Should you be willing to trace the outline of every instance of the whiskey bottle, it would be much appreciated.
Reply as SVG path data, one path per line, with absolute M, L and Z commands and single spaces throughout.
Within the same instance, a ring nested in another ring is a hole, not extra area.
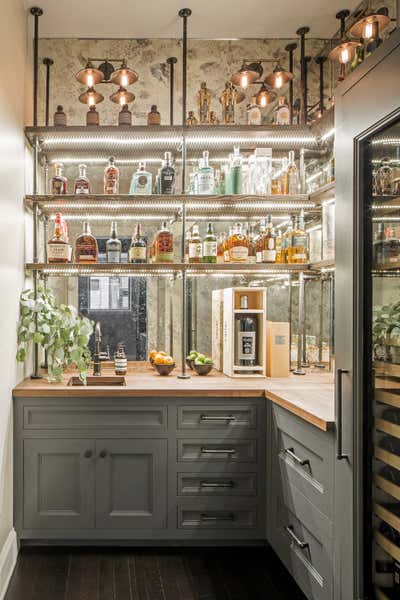
M 211 93 L 207 86 L 206 82 L 202 81 L 200 85 L 200 89 L 198 92 L 198 102 L 199 120 L 200 124 L 209 124 L 210 122 L 211 97 Z
M 246 313 L 237 313 L 235 316 L 235 345 L 234 358 L 235 366 L 240 366 L 249 367 L 249 371 L 258 364 L 258 319 L 256 314 Z M 240 310 L 248 310 L 248 296 L 242 295 L 240 298 Z
M 290 125 L 290 112 L 289 107 L 284 96 L 280 96 L 278 101 L 278 105 L 275 110 L 274 116 L 274 120 L 275 124 L 280 125 Z
M 288 165 L 288 161 L 286 157 L 284 157 L 282 163 L 282 172 L 280 177 L 281 181 L 281 194 L 286 195 L 289 193 L 289 180 Z
M 248 255 L 248 262 L 251 263 L 256 263 L 256 242 L 254 230 L 254 226 L 250 224 L 247 237 L 248 239 L 248 246 L 249 250 Z
M 283 246 L 283 242 L 282 233 L 280 229 L 279 228 L 277 234 L 276 232 L 275 243 L 276 258 L 275 262 L 280 264 L 285 263 L 285 252 Z
M 202 243 L 201 238 L 199 232 L 199 228 L 197 225 L 193 225 L 192 232 L 191 236 L 189 240 L 188 257 L 188 263 L 202 263 Z
M 74 186 L 74 193 L 78 195 L 83 194 L 90 194 L 91 192 L 90 183 L 86 173 L 87 168 L 85 164 L 79 164 L 79 175 L 75 181 Z
M 160 173 L 160 193 L 163 194 L 171 195 L 175 194 L 175 170 L 172 165 L 172 161 L 171 152 L 165 152 L 165 161 Z
M 270 214 L 267 219 L 266 230 L 263 240 L 262 259 L 262 263 L 276 263 L 276 238 L 272 223 L 272 218 Z
M 107 263 L 121 263 L 121 258 L 122 242 L 118 239 L 117 230 L 117 224 L 114 220 L 111 225 L 111 234 L 109 238 L 106 243 L 106 255 Z
M 127 371 L 127 358 L 123 344 L 119 343 L 116 351 L 114 355 L 114 370 L 116 375 L 126 375 Z
M 202 263 L 217 263 L 218 246 L 217 239 L 214 233 L 213 224 L 209 221 L 207 228 L 207 232 L 203 240 L 203 252 Z
M 186 120 L 186 126 L 195 126 L 199 123 L 198 122 L 195 116 L 194 111 L 189 111 L 188 114 L 188 116 Z
M 51 179 L 51 183 L 50 187 L 52 195 L 63 195 L 67 194 L 67 179 L 62 175 L 63 163 L 55 163 L 55 176 Z
M 69 262 L 70 258 L 70 245 L 63 239 L 62 222 L 62 218 L 60 213 L 56 213 L 55 220 L 54 231 L 54 235 L 47 243 L 47 262 L 52 263 L 65 263 Z
M 282 236 L 282 256 L 285 259 L 281 262 L 285 262 L 288 263 L 289 261 L 288 251 L 291 243 L 291 238 L 292 232 L 294 228 L 294 218 L 292 217 L 291 221 Z
M 75 262 L 80 263 L 89 264 L 96 263 L 98 256 L 98 246 L 96 238 L 91 234 L 91 230 L 89 222 L 84 222 L 83 227 L 83 231 L 77 238 L 75 242 Z
M 214 170 L 209 164 L 209 151 L 203 151 L 203 159 L 200 167 L 197 174 L 197 194 L 204 195 L 210 195 L 214 194 L 215 190 L 214 183 Z
M 220 97 L 220 101 L 222 105 L 222 123 L 226 125 L 229 124 L 235 124 L 235 118 L 237 98 L 237 90 L 231 82 L 226 82 L 225 88 Z
M 295 223 L 295 226 L 291 234 L 291 241 L 288 250 L 288 263 L 297 264 L 306 264 L 308 260 L 308 237 L 304 227 L 304 215 L 302 211 Z
M 96 109 L 96 105 L 90 105 L 89 110 L 86 115 L 86 125 L 89 126 L 99 126 L 100 122 L 99 121 L 99 114 Z
M 266 231 L 266 226 L 264 218 L 260 223 L 258 236 L 256 239 L 256 263 L 262 263 L 263 261 L 263 256 L 264 238 Z
M 299 193 L 300 184 L 299 173 L 294 158 L 294 151 L 289 151 L 289 162 L 287 170 L 288 178 L 288 193 L 294 195 Z
M 166 220 L 164 221 L 161 228 L 156 236 L 155 245 L 155 262 L 166 263 L 172 263 L 174 259 L 173 238 L 173 234 L 169 231 Z
M 62 105 L 58 105 L 57 108 L 56 112 L 54 114 L 54 126 L 57 127 L 66 127 L 67 125 L 67 118 Z
M 228 233 L 228 234 L 225 238 L 224 246 L 223 247 L 223 251 L 224 263 L 229 263 L 230 261 L 230 244 L 231 238 L 233 234 L 234 228 L 230 226 Z
M 118 119 L 118 125 L 121 126 L 131 126 L 132 124 L 132 114 L 127 104 L 125 104 L 121 107 L 121 111 L 119 112 Z
M 157 109 L 157 105 L 152 105 L 150 111 L 147 116 L 147 125 L 149 126 L 156 125 L 160 125 L 161 123 L 161 116 Z
M 218 239 L 217 248 L 217 262 L 218 264 L 222 264 L 226 261 L 224 259 L 224 255 L 226 240 L 226 234 L 222 231 L 219 235 Z
M 137 170 L 132 176 L 130 187 L 130 194 L 135 195 L 150 195 L 152 192 L 152 173 L 146 170 L 146 166 L 144 162 L 140 162 Z
M 218 125 L 219 123 L 219 119 L 218 119 L 216 111 L 211 110 L 210 113 L 210 124 L 213 125 Z
M 240 263 L 248 261 L 248 254 L 249 252 L 248 241 L 242 230 L 242 223 L 237 223 L 231 236 L 229 240 L 229 256 L 230 262 L 240 262 Z
M 104 171 L 104 193 L 110 195 L 119 193 L 119 170 L 115 163 L 115 158 L 110 156 L 108 165 Z
M 247 107 L 247 124 L 250 125 L 261 125 L 262 119 L 261 111 L 256 102 L 256 98 L 254 95 L 251 100 L 251 102 Z
M 141 229 L 141 225 L 137 224 L 133 235 L 129 252 L 129 263 L 147 263 L 147 242 L 146 238 L 142 234 Z

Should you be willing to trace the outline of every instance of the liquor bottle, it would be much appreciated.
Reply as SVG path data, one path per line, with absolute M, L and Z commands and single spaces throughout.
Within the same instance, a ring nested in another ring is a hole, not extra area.
M 206 82 L 202 81 L 200 85 L 200 89 L 197 94 L 198 98 L 198 102 L 199 120 L 200 124 L 209 124 L 210 122 L 211 97 L 211 93 L 207 86 Z
M 218 246 L 217 239 L 214 233 L 213 224 L 209 221 L 207 228 L 207 232 L 203 240 L 203 252 L 202 263 L 217 263 Z
M 386 238 L 384 227 L 384 222 L 378 222 L 378 228 L 375 233 L 373 245 L 373 262 L 375 266 L 381 266 L 384 262 L 384 246 Z
M 132 124 L 132 114 L 127 104 L 125 104 L 121 107 L 121 111 L 119 112 L 118 119 L 118 125 L 121 126 L 131 126 Z
M 174 259 L 173 238 L 173 234 L 169 231 L 166 220 L 164 221 L 161 228 L 156 236 L 155 245 L 155 262 L 166 263 L 172 263 Z
M 282 164 L 282 169 L 278 170 L 275 170 L 275 171 L 272 176 L 271 181 L 271 194 L 274 195 L 279 195 L 283 194 L 282 183 L 283 185 L 282 173 L 283 175 L 283 166 Z
M 235 147 L 234 152 L 232 156 L 230 172 L 230 185 L 232 194 L 242 194 L 242 189 L 243 180 L 242 178 L 243 174 L 242 167 L 242 158 L 239 147 Z
M 291 238 L 292 232 L 294 228 L 294 217 L 292 217 L 291 221 L 282 236 L 282 256 L 284 256 L 284 260 L 281 262 L 285 262 L 288 263 L 289 261 L 288 251 L 291 243 Z
M 278 229 L 275 239 L 275 244 L 276 258 L 275 262 L 281 264 L 286 262 L 284 246 L 283 248 L 283 242 L 282 233 L 280 229 Z
M 280 177 L 281 181 L 281 194 L 287 195 L 289 192 L 289 182 L 288 165 L 288 161 L 286 157 L 284 157 L 282 163 L 282 172 Z
M 114 355 L 114 370 L 116 375 L 126 375 L 127 371 L 127 358 L 123 344 L 119 343 L 116 351 Z
M 189 229 L 186 231 L 185 238 L 185 249 L 184 262 L 187 263 L 189 262 L 189 245 L 191 237 L 191 232 Z
M 47 262 L 52 263 L 65 263 L 69 262 L 70 258 L 70 247 L 68 243 L 63 239 L 62 222 L 62 218 L 60 213 L 56 213 L 55 219 L 54 230 L 54 235 L 47 243 Z
M 161 170 L 160 175 L 160 193 L 163 194 L 171 195 L 175 194 L 175 170 L 172 165 L 172 161 L 171 152 L 165 152 L 165 161 L 164 165 Z
M 231 82 L 226 82 L 225 88 L 220 97 L 220 101 L 222 105 L 222 124 L 235 124 L 235 117 L 237 98 L 237 90 Z
M 264 218 L 260 223 L 258 236 L 256 239 L 256 263 L 262 263 L 263 261 L 263 256 L 264 238 L 266 231 L 266 224 Z
M 121 258 L 122 242 L 118 239 L 117 230 L 117 224 L 114 220 L 111 225 L 111 233 L 109 238 L 106 243 L 106 255 L 107 263 L 121 263 Z
M 276 263 L 276 236 L 273 227 L 272 221 L 272 217 L 270 214 L 267 219 L 266 230 L 263 240 L 262 261 L 264 263 Z
M 160 180 L 161 168 L 159 168 L 156 175 L 153 188 L 153 193 L 156 194 L 160 194 Z M 162 165 L 163 167 L 163 162 Z
M 289 107 L 284 96 L 280 96 L 278 101 L 278 105 L 275 110 L 274 115 L 274 120 L 275 124 L 280 125 L 290 125 L 290 112 Z
M 248 241 L 242 230 L 242 223 L 236 223 L 235 227 L 231 236 L 229 240 L 229 256 L 230 262 L 247 262 L 248 260 L 249 247 L 248 246 Z
M 248 235 L 247 234 L 248 240 L 248 262 L 251 263 L 256 263 L 256 242 L 254 230 L 254 226 L 250 224 Z
M 157 105 L 152 105 L 150 111 L 147 116 L 147 125 L 149 126 L 156 125 L 160 125 L 161 123 L 161 116 L 157 109 Z
M 130 187 L 130 194 L 135 195 L 150 195 L 152 192 L 152 173 L 146 170 L 146 165 L 144 162 L 140 162 L 137 170 L 132 176 Z
M 91 233 L 90 223 L 84 221 L 83 227 L 83 231 L 77 238 L 75 242 L 75 262 L 80 263 L 89 264 L 97 262 L 98 252 L 98 246 L 97 241 Z
M 61 215 L 61 225 L 62 237 L 63 241 L 67 244 L 69 251 L 68 262 L 72 262 L 72 247 L 70 243 L 69 237 L 68 226 L 66 221 Z
M 55 163 L 55 176 L 51 179 L 51 183 L 50 187 L 52 195 L 63 195 L 67 194 L 67 179 L 62 175 L 63 163 Z
M 99 118 L 99 114 L 96 109 L 96 105 L 89 106 L 89 110 L 86 115 L 86 125 L 89 126 L 99 126 L 100 123 Z
M 388 227 L 386 233 L 386 238 L 383 243 L 383 263 L 385 264 L 398 263 L 400 260 L 400 239 L 396 236 L 394 227 Z
M 134 235 L 133 235 L 129 252 L 129 263 L 147 263 L 147 242 L 146 238 L 142 234 L 141 229 L 141 225 L 138 223 L 135 228 Z
M 199 123 L 198 122 L 195 116 L 194 111 L 189 111 L 188 114 L 188 116 L 186 120 L 186 126 L 195 126 Z
M 230 226 L 228 233 L 228 234 L 225 239 L 225 242 L 223 247 L 223 251 L 224 263 L 229 263 L 230 261 L 230 241 L 233 234 L 234 228 Z
M 235 316 L 235 347 L 234 358 L 235 366 L 255 367 L 258 363 L 258 318 L 256 314 L 246 313 L 237 313 Z M 248 310 L 248 296 L 243 294 L 240 298 L 240 310 Z
M 298 169 L 295 162 L 294 155 L 294 151 L 289 151 L 289 162 L 287 170 L 288 180 L 288 193 L 295 195 L 299 193 L 300 186 L 300 182 Z
M 204 195 L 210 195 L 214 194 L 215 190 L 214 183 L 214 170 L 209 164 L 209 151 L 203 151 L 203 158 L 201 166 L 198 171 L 197 178 L 197 194 Z
M 224 257 L 225 246 L 226 240 L 226 234 L 222 231 L 219 235 L 218 239 L 217 248 L 217 262 L 218 264 L 222 264 L 225 262 Z
M 212 111 L 214 110 L 210 111 L 210 124 L 213 125 L 218 125 L 219 123 L 219 119 L 218 119 L 216 111 Z
M 110 156 L 108 165 L 104 171 L 104 193 L 110 195 L 114 194 L 118 194 L 119 190 L 119 170 L 115 163 L 115 158 Z
M 189 240 L 188 255 L 188 263 L 202 263 L 202 251 L 203 251 L 201 238 L 199 232 L 199 228 L 197 225 L 193 225 L 192 232 L 191 236 Z
M 67 118 L 62 105 L 58 105 L 57 108 L 56 112 L 54 114 L 54 126 L 57 127 L 66 127 L 67 125 Z
M 74 193 L 79 195 L 82 194 L 91 194 L 90 182 L 87 176 L 86 171 L 87 168 L 85 164 L 79 164 L 79 175 L 75 181 L 74 186 Z
M 247 110 L 247 124 L 250 125 L 261 125 L 262 119 L 261 111 L 256 102 L 256 98 L 257 97 L 253 96 L 249 105 L 248 103 Z
M 304 215 L 302 210 L 297 220 L 296 218 L 295 226 L 291 234 L 291 241 L 288 250 L 288 263 L 297 264 L 306 264 L 308 259 L 308 237 L 304 227 Z

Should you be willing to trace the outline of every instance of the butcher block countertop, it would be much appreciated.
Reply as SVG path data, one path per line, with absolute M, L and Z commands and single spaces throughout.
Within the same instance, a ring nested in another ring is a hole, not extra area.
M 190 379 L 177 379 L 178 369 L 168 376 L 159 376 L 148 363 L 130 363 L 125 386 L 74 386 L 69 386 L 68 382 L 73 373 L 65 374 L 61 383 L 49 383 L 46 378 L 35 380 L 28 378 L 24 380 L 13 389 L 13 397 L 60 397 L 64 398 L 73 397 L 113 397 L 117 398 L 126 397 L 236 397 L 265 397 L 321 429 L 325 431 L 333 429 L 335 421 L 334 414 L 334 388 L 332 375 L 318 370 L 308 372 L 305 376 L 291 375 L 287 378 L 229 378 L 214 370 L 208 376 L 199 376 L 189 369 Z M 113 375 L 112 367 L 105 364 L 102 369 L 102 375 Z

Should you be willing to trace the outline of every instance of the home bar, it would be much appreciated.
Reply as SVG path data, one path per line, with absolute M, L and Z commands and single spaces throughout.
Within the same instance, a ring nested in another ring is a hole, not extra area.
M 400 6 L 397 1 L 311 2 L 301 8 L 284 1 L 280 9 L 252 0 L 247 8 L 226 1 L 185 4 L 169 0 L 157 10 L 116 1 L 112 14 L 103 1 L 83 3 L 45 0 L 37 7 L 21 0 L 6 0 L 3 48 L 13 74 L 0 92 L 5 172 L 0 188 L 4 209 L 2 222 L 4 289 L 0 303 L 4 332 L 2 461 L 3 503 L 0 520 L 0 600 L 261 600 L 400 600 Z

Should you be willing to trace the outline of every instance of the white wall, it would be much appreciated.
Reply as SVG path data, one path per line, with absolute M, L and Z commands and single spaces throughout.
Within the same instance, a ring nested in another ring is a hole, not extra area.
M 1 0 L 2 15 L 0 21 L 0 55 L 6 70 L 0 81 L 0 561 L 0 598 L 3 593 L 14 557 L 15 543 L 15 536 L 12 532 L 13 520 L 12 502 L 13 498 L 12 463 L 12 388 L 23 376 L 22 369 L 18 368 L 15 360 L 16 338 L 16 327 L 18 316 L 18 296 L 24 284 L 24 220 L 23 199 L 25 188 L 25 147 L 23 130 L 25 119 L 25 108 L 27 95 L 31 96 L 31 84 L 27 85 L 26 75 L 26 67 L 29 60 L 31 42 L 27 41 L 27 29 L 28 17 L 21 0 Z

